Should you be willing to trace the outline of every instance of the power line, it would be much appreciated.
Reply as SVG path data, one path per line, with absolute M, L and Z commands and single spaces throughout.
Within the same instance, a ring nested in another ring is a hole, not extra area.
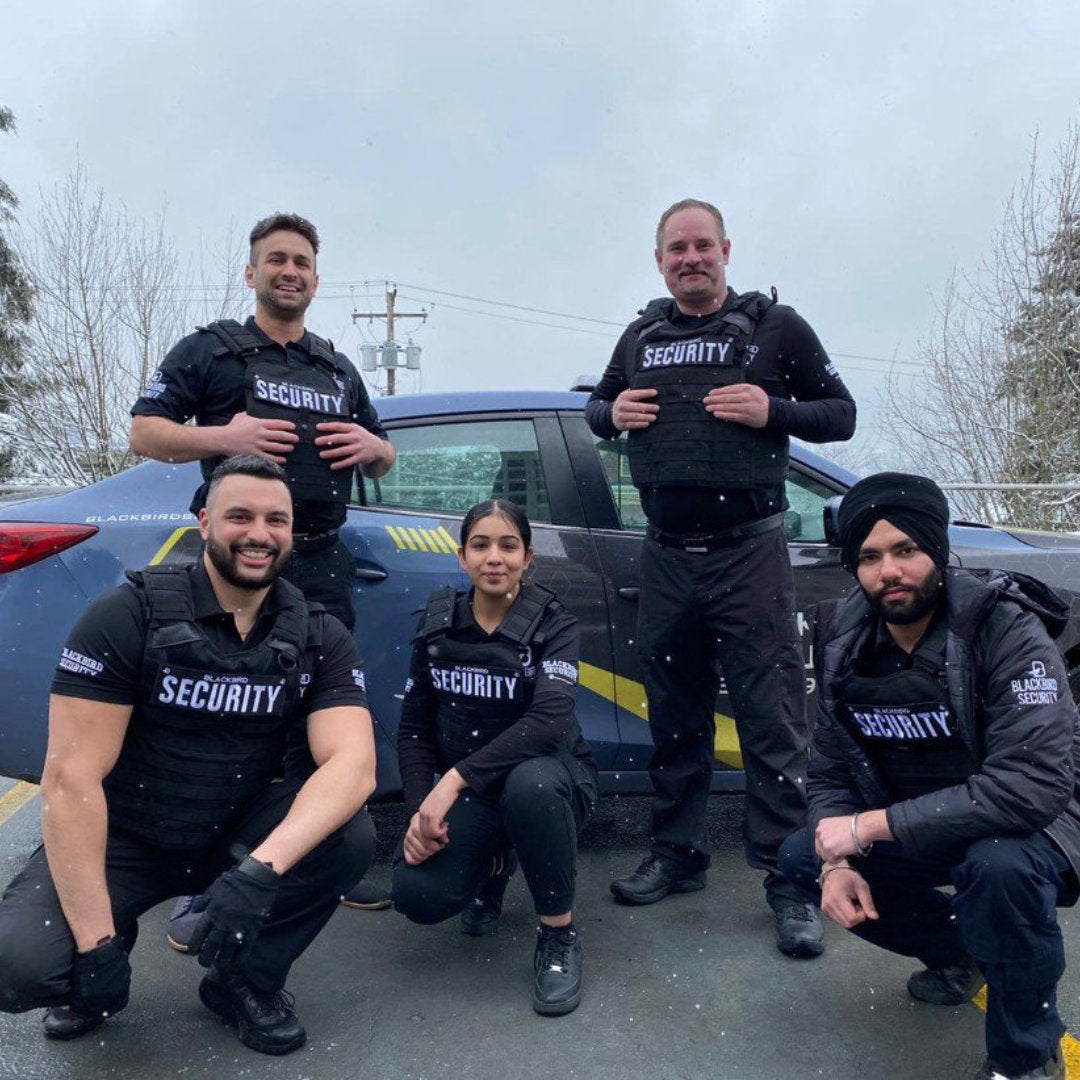
M 616 334 L 576 327 L 528 319 L 453 305 L 442 302 L 425 301 L 418 297 L 402 294 L 402 298 L 411 300 L 418 303 L 426 303 L 433 309 L 442 308 L 480 316 L 530 325 L 534 325 L 607 338 L 609 340 L 619 336 Z

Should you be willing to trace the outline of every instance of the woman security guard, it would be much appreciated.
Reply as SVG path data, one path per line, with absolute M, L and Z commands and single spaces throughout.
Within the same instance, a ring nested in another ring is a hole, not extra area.
M 579 645 L 577 620 L 543 587 L 521 581 L 532 559 L 531 528 L 523 511 L 514 503 L 493 499 L 473 507 L 463 519 L 459 560 L 472 585 L 465 595 L 446 587 L 430 597 L 416 637 L 399 727 L 398 750 L 406 806 L 412 813 L 392 882 L 395 908 L 417 923 L 434 924 L 463 911 L 463 929 L 476 935 L 494 927 L 508 876 L 509 848 L 515 850 L 539 916 L 533 1008 L 543 1015 L 564 1015 L 577 1007 L 582 993 L 582 949 L 572 918 L 577 834 L 596 804 L 596 768 L 573 712 Z

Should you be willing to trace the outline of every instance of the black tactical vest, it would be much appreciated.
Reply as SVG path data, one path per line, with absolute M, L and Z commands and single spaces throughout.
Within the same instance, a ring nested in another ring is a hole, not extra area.
M 632 479 L 637 487 L 677 486 L 715 488 L 751 488 L 783 485 L 788 467 L 788 436 L 713 418 L 706 410 L 702 400 L 711 389 L 746 382 L 746 369 L 758 322 L 776 300 L 755 292 L 741 295 L 730 308 L 690 327 L 676 327 L 669 319 L 673 301 L 666 298 L 651 301 L 631 328 L 637 332 L 627 359 L 627 377 L 631 388 L 656 388 L 659 394 L 652 400 L 660 406 L 656 420 L 646 428 L 628 432 L 628 450 Z
M 224 655 L 211 644 L 195 621 L 189 571 L 182 568 L 153 567 L 128 576 L 144 590 L 149 616 L 141 670 L 140 691 L 117 763 L 106 779 L 110 827 L 166 849 L 200 849 L 212 843 L 247 799 L 264 789 L 281 769 L 286 734 L 300 700 L 301 661 L 306 646 L 314 641 L 309 631 L 309 611 L 321 610 L 316 604 L 310 608 L 299 591 L 284 583 L 288 603 L 281 609 L 269 634 L 258 646 Z
M 352 469 L 331 470 L 330 462 L 321 458 L 314 440 L 318 435 L 316 424 L 330 421 L 351 422 L 346 374 L 339 366 L 331 343 L 309 333 L 312 367 L 300 367 L 287 363 L 279 350 L 270 348 L 248 329 L 234 320 L 221 320 L 201 329 L 214 335 L 222 344 L 219 356 L 231 355 L 245 363 L 246 411 L 254 417 L 291 421 L 300 440 L 286 457 L 284 468 L 294 500 L 345 503 L 351 494 Z
M 913 655 L 912 668 L 880 677 L 865 677 L 853 672 L 842 680 L 836 696 L 841 719 L 883 777 L 891 795 L 897 799 L 913 798 L 960 783 L 978 769 L 978 760 L 961 737 L 955 715 L 949 706 L 945 680 L 945 645 L 948 628 L 942 618 Z
M 549 605 L 556 602 L 553 593 L 539 585 L 527 586 L 489 642 L 468 643 L 453 639 L 456 591 L 449 586 L 431 594 L 420 629 L 413 640 L 426 642 L 428 672 L 439 701 L 436 723 L 440 772 L 444 772 L 510 727 L 531 705 L 536 683 L 536 669 L 531 647 L 544 641 L 539 626 Z

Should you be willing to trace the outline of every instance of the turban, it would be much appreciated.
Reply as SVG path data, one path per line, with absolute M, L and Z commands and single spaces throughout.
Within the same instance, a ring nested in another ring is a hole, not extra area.
M 849 572 L 856 573 L 859 550 L 876 524 L 883 519 L 908 536 L 931 558 L 940 571 L 948 564 L 949 552 L 948 528 L 949 510 L 947 499 L 936 483 L 926 477 L 892 472 L 883 472 L 865 478 L 856 483 L 843 497 L 839 511 L 839 524 L 842 564 Z

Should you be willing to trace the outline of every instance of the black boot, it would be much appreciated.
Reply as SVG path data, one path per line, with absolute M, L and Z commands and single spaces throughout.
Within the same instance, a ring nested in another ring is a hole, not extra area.
M 610 889 L 616 899 L 623 903 L 637 905 L 652 904 L 670 893 L 682 893 L 696 891 L 704 888 L 706 883 L 706 870 L 690 871 L 676 860 L 654 853 L 647 856 L 630 875 L 611 881 Z
M 1007 1072 L 993 1063 L 990 1059 L 986 1060 L 981 1068 L 975 1075 L 974 1080 L 1066 1080 L 1067 1073 L 1058 1047 L 1052 1057 L 1034 1069 L 1019 1074 Z
M 581 999 L 583 980 L 583 954 L 578 933 L 572 926 L 553 928 L 541 924 L 538 929 L 538 938 L 534 956 L 535 980 L 533 998 L 533 1008 L 538 1014 L 552 1016 L 564 1015 L 576 1009 Z
M 776 926 L 777 946 L 781 953 L 794 958 L 815 958 L 824 952 L 824 931 L 815 905 L 779 896 L 769 896 L 768 901 L 774 913 Z
M 255 990 L 238 972 L 224 972 L 213 966 L 199 985 L 199 996 L 205 1006 L 228 1023 L 236 1026 L 241 1042 L 259 1052 L 272 1055 L 282 1055 L 298 1049 L 306 1040 L 306 1032 L 294 1012 L 292 995 L 283 990 L 267 993 Z
M 460 925 L 462 933 L 477 937 L 489 935 L 496 932 L 505 893 L 509 882 L 517 866 L 517 858 L 512 850 L 497 858 L 495 867 L 490 878 L 481 886 L 471 904 L 461 912 Z
M 972 957 L 966 956 L 954 965 L 937 969 L 924 969 L 911 975 L 907 983 L 908 993 L 918 1000 L 932 1004 L 951 1006 L 961 1005 L 969 1001 L 985 983 L 985 977 Z
M 82 1017 L 75 1014 L 68 1005 L 59 1005 L 47 1008 L 43 1021 L 45 1037 L 56 1040 L 67 1041 L 79 1038 L 97 1029 L 104 1021 L 104 1017 Z

